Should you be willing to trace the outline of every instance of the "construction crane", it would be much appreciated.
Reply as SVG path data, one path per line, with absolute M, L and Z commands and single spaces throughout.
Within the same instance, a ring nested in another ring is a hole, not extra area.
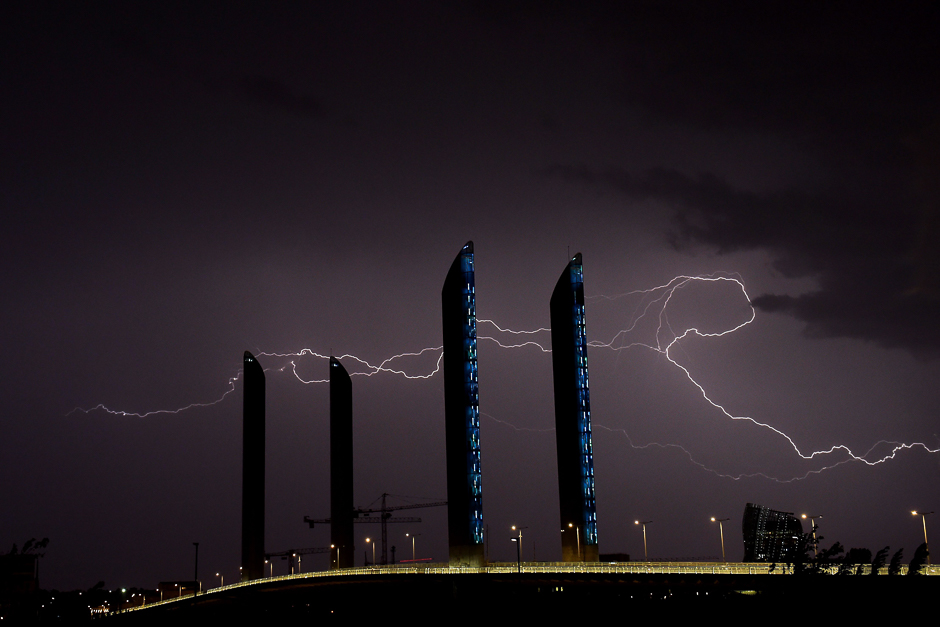
M 447 501 L 440 501 L 392 506 L 387 505 L 387 497 L 394 496 L 384 492 L 381 496 L 381 507 L 377 509 L 369 509 L 357 508 L 353 510 L 354 523 L 381 523 L 381 528 L 382 564 L 388 564 L 387 523 L 421 522 L 421 518 L 413 517 L 397 517 L 393 518 L 390 512 L 400 510 L 426 508 L 443 506 L 447 506 Z M 329 524 L 332 519 L 315 519 L 305 516 L 304 521 L 313 529 L 315 523 Z M 380 514 L 373 519 L 370 514 Z

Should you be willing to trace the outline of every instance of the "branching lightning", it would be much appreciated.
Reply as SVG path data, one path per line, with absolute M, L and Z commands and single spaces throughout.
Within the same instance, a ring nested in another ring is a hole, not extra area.
M 550 332 L 550 328 L 543 328 L 545 327 L 530 331 L 526 330 L 518 331 L 500 327 L 498 324 L 491 320 L 487 319 L 478 318 L 476 323 L 487 323 L 493 325 L 498 331 L 508 333 L 519 335 L 531 335 L 543 332 Z
M 501 420 L 486 412 L 480 411 L 481 415 L 486 417 L 495 422 L 506 426 L 518 432 L 531 432 L 546 433 L 555 431 L 555 427 L 544 428 L 519 427 L 507 421 Z
M 756 314 L 740 275 L 718 273 L 704 276 L 678 276 L 663 285 L 612 296 L 591 296 L 588 300 L 600 299 L 614 301 L 629 296 L 642 296 L 629 318 L 626 328 L 619 330 L 608 342 L 590 341 L 590 348 L 617 351 L 636 348 L 653 351 L 681 370 L 705 401 L 728 419 L 749 422 L 785 439 L 800 459 L 809 460 L 842 452 L 845 457 L 799 476 L 783 479 L 763 473 L 726 474 L 708 467 L 695 459 L 687 449 L 678 444 L 649 443 L 637 446 L 624 429 L 611 428 L 595 423 L 594 427 L 623 435 L 633 449 L 661 448 L 681 450 L 691 463 L 720 477 L 737 480 L 750 477 L 757 477 L 784 483 L 804 479 L 852 461 L 874 466 L 895 458 L 900 451 L 918 448 L 930 453 L 939 453 L 922 442 L 908 443 L 880 440 L 863 453 L 857 454 L 845 445 L 835 445 L 825 450 L 805 452 L 782 430 L 749 416 L 736 416 L 710 397 L 704 388 L 693 376 L 690 370 L 677 361 L 672 354 L 688 337 L 715 338 L 734 333 L 754 322 Z M 748 305 L 750 313 L 747 319 L 720 332 L 704 332 L 692 326 L 677 333 L 670 324 L 667 309 L 677 291 L 695 282 L 711 283 L 730 282 L 737 286 Z M 413 352 L 405 352 L 393 355 L 376 364 L 355 355 L 347 354 L 337 357 L 347 364 L 358 364 L 362 369 L 350 372 L 350 376 L 371 377 L 381 373 L 397 375 L 409 380 L 433 378 L 440 370 L 443 356 L 443 346 L 432 346 Z M 192 409 L 212 406 L 220 403 L 235 391 L 235 382 L 243 375 L 240 369 L 228 382 L 228 389 L 215 401 L 194 403 L 175 409 L 164 409 L 145 412 L 134 412 L 109 409 L 103 403 L 89 409 L 75 408 L 68 415 L 78 412 L 86 414 L 96 411 L 103 411 L 112 415 L 142 418 L 166 414 L 177 414 Z M 272 367 L 267 370 L 282 372 L 289 370 L 298 381 L 304 384 L 328 383 L 329 379 L 304 379 L 298 372 L 298 361 L 307 358 L 327 360 L 330 356 L 305 348 L 296 352 L 255 352 L 257 356 L 289 360 L 278 367 Z M 504 342 L 493 336 L 479 335 L 477 339 L 491 342 L 503 349 L 538 348 L 541 353 L 551 353 L 551 348 L 533 339 L 516 342 Z M 428 353 L 438 353 L 435 365 L 429 372 L 417 373 L 401 364 L 405 359 L 421 357 Z M 551 332 L 548 328 L 521 331 L 502 327 L 491 319 L 477 318 L 478 324 L 490 324 L 497 333 L 518 336 L 532 336 Z M 651 317 L 656 317 L 654 336 L 649 341 L 631 340 L 630 336 L 642 321 Z M 483 412 L 489 419 L 518 431 L 550 432 L 555 429 L 520 428 Z M 870 461 L 869 456 L 880 446 L 890 446 L 890 452 Z
M 919 448 L 930 453 L 938 453 L 940 449 L 932 449 L 922 442 L 909 443 L 881 440 L 859 456 L 846 445 L 834 445 L 828 449 L 807 453 L 801 450 L 789 435 L 773 426 L 759 421 L 749 416 L 737 416 L 709 397 L 703 386 L 696 381 L 689 370 L 673 358 L 670 351 L 690 335 L 705 338 L 724 336 L 735 332 L 752 323 L 757 316 L 742 279 L 737 275 L 712 274 L 704 276 L 677 276 L 667 283 L 647 290 L 639 290 L 611 297 L 607 296 L 593 297 L 614 300 L 627 296 L 640 294 L 644 296 L 633 312 L 632 320 L 627 328 L 620 331 L 608 342 L 589 342 L 589 346 L 619 351 L 630 348 L 640 347 L 652 350 L 662 355 L 674 366 L 680 369 L 699 392 L 703 399 L 731 420 L 751 422 L 755 425 L 769 430 L 787 441 L 800 458 L 806 460 L 843 451 L 848 457 L 824 467 L 809 471 L 804 475 L 784 480 L 761 473 L 732 475 L 719 473 L 695 460 L 689 451 L 680 445 L 652 443 L 642 446 L 635 445 L 624 430 L 601 428 L 622 432 L 633 448 L 646 448 L 651 446 L 681 449 L 693 463 L 712 473 L 737 480 L 746 477 L 760 477 L 784 483 L 805 478 L 851 461 L 862 462 L 870 466 L 875 466 L 895 457 L 900 450 Z M 750 309 L 750 315 L 747 320 L 721 332 L 703 332 L 693 327 L 676 334 L 669 324 L 666 310 L 676 291 L 696 281 L 705 282 L 730 281 L 738 286 Z M 656 313 L 658 320 L 653 343 L 627 342 L 625 337 L 652 311 Z M 890 452 L 874 460 L 869 460 L 868 456 L 881 444 L 893 447 Z M 672 335 L 672 339 L 664 342 L 662 335 L 667 332 Z
M 178 414 L 187 410 L 196 408 L 209 407 L 221 403 L 224 399 L 235 391 L 235 383 L 243 374 L 243 370 L 239 370 L 228 382 L 228 390 L 223 393 L 218 399 L 210 402 L 194 403 L 172 410 L 161 409 L 142 413 L 110 409 L 103 404 L 99 404 L 89 409 L 76 407 L 65 415 L 68 416 L 78 412 L 85 414 L 100 410 L 112 415 L 130 417 L 145 418 L 156 415 L 173 414 Z
M 493 337 L 489 336 L 478 336 L 477 340 L 487 340 L 496 343 L 499 347 L 508 349 L 521 348 L 528 346 L 534 346 L 538 348 L 544 353 L 551 353 L 551 349 L 547 349 L 541 344 L 532 340 L 514 344 L 505 344 Z M 541 328 L 530 331 L 525 330 L 519 331 L 503 328 L 493 321 L 488 319 L 482 319 L 478 318 L 476 323 L 486 323 L 490 324 L 500 332 L 516 335 L 534 335 L 534 334 L 550 332 L 550 328 Z
M 374 365 L 363 359 L 354 355 L 347 354 L 337 357 L 338 360 L 352 360 L 364 366 L 367 370 L 351 372 L 349 376 L 372 376 L 381 372 L 385 372 L 402 376 L 407 379 L 427 379 L 432 377 L 439 371 L 443 354 L 442 346 L 424 348 L 417 352 L 407 352 L 394 355 L 384 360 L 378 365 Z M 430 373 L 421 375 L 410 375 L 404 370 L 388 367 L 390 362 L 406 357 L 416 357 L 428 352 L 434 352 L 440 351 L 435 367 Z M 298 352 L 284 353 L 277 353 L 257 352 L 258 356 L 285 358 L 286 357 L 299 357 L 309 356 L 321 359 L 329 359 L 330 355 L 322 355 L 310 349 L 305 348 Z M 305 380 L 296 372 L 296 363 L 292 360 L 290 364 L 294 375 L 299 381 L 305 384 L 320 383 L 328 383 L 330 379 Z M 278 369 L 281 373 L 286 370 L 286 365 Z

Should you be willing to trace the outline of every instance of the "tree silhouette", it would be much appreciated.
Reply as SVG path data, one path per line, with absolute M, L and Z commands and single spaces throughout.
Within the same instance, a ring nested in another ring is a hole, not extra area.
M 871 564 L 871 570 L 870 574 L 874 575 L 878 575 L 881 568 L 885 567 L 885 565 L 890 546 L 886 546 L 875 554 L 874 558 Z
M 792 563 L 791 573 L 795 575 L 803 575 L 808 573 L 807 564 L 812 563 L 812 558 L 808 553 L 813 549 L 815 545 L 813 537 L 811 533 L 802 533 L 798 539 L 793 554 L 794 559 Z
M 915 550 L 914 555 L 909 565 L 908 571 L 907 575 L 919 575 L 924 574 L 923 569 L 926 563 L 928 554 L 928 548 L 926 543 L 921 543 Z
M 792 573 L 797 575 L 812 574 L 830 574 L 833 566 L 844 562 L 841 557 L 844 552 L 844 547 L 838 541 L 827 549 L 819 549 L 819 542 L 825 538 L 818 534 L 814 540 L 812 533 L 803 533 L 797 541 L 794 556 Z M 810 550 L 814 550 L 815 556 L 810 556 Z
M 812 570 L 813 574 L 830 574 L 831 567 L 840 562 L 840 558 L 844 552 L 844 548 L 838 541 L 829 548 L 818 552 L 817 556 L 813 561 Z
M 855 574 L 862 574 L 862 569 L 864 565 L 868 565 L 872 559 L 872 554 L 870 550 L 866 548 L 852 548 L 847 552 L 838 569 L 837 574 L 842 575 Z
M 47 546 L 49 542 L 49 538 L 47 537 L 39 541 L 35 538 L 31 538 L 24 543 L 21 550 L 17 551 L 17 545 L 14 543 L 8 555 L 25 554 L 34 554 Z M 44 554 L 38 554 L 41 556 Z
M 888 575 L 896 575 L 900 574 L 901 570 L 901 564 L 903 557 L 903 547 L 896 552 L 894 554 L 891 559 L 888 570 Z

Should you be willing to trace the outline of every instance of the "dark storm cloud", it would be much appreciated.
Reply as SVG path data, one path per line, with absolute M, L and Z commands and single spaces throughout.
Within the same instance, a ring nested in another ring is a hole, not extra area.
M 682 7 L 663 5 L 624 21 L 625 31 L 617 40 L 627 43 L 622 57 L 625 95 L 657 116 L 709 126 L 781 129 L 810 129 L 818 133 L 843 135 L 857 132 L 860 125 L 872 125 L 867 131 L 889 132 L 933 114 L 933 107 L 925 96 L 935 92 L 935 86 L 922 81 L 925 69 L 937 66 L 936 11 L 913 6 L 866 9 L 847 4 L 752 3 L 726 4 L 691 3 Z M 906 120 L 893 115 L 898 104 L 906 107 Z
M 857 132 L 861 124 L 870 125 L 867 133 L 891 133 L 935 116 L 937 85 L 923 78 L 940 67 L 940 48 L 936 35 L 940 20 L 940 9 L 928 3 L 862 6 L 847 2 L 683 2 L 579 3 L 570 5 L 520 2 L 509 5 L 483 1 L 473 3 L 477 13 L 490 23 L 501 24 L 506 31 L 534 33 L 542 45 L 595 50 L 611 61 L 620 73 L 615 96 L 657 118 L 714 128 L 733 128 L 806 130 L 843 136 Z M 894 115 L 899 106 L 906 110 L 904 119 Z
M 158 32 L 160 37 L 141 28 L 114 27 L 103 31 L 99 37 L 106 47 L 121 56 L 133 60 L 143 68 L 171 72 L 179 78 L 185 77 L 205 86 L 225 89 L 226 83 L 230 91 L 257 104 L 306 118 L 319 119 L 323 113 L 321 102 L 316 98 L 273 77 L 259 74 L 227 81 L 218 77 L 211 69 L 188 67 L 173 57 L 182 53 L 173 50 L 168 41 L 168 32 Z
M 789 142 L 816 166 L 821 175 L 813 182 L 792 182 L 772 192 L 736 188 L 719 170 L 691 175 L 669 166 L 628 173 L 620 167 L 555 165 L 542 174 L 618 190 L 628 199 L 661 201 L 676 210 L 672 242 L 679 247 L 701 244 L 723 252 L 763 249 L 774 254 L 776 268 L 789 277 L 815 277 L 819 290 L 802 296 L 762 295 L 753 302 L 760 308 L 792 315 L 806 323 L 806 334 L 817 337 L 852 337 L 925 355 L 940 354 L 937 247 L 940 198 L 936 188 L 940 150 L 936 104 L 940 99 L 940 49 L 937 37 L 940 13 L 935 6 L 908 4 L 898 8 L 847 4 L 739 3 L 637 3 L 621 9 L 585 9 L 565 18 L 591 36 L 623 73 L 614 97 L 652 122 L 715 134 L 756 134 Z
M 815 337 L 847 337 L 873 341 L 887 347 L 903 347 L 922 357 L 940 354 L 940 333 L 935 326 L 940 312 L 940 301 L 923 278 L 935 279 L 934 267 L 925 267 L 914 253 L 917 240 L 927 226 L 919 213 L 911 209 L 912 201 L 893 203 L 887 198 L 858 198 L 792 190 L 760 193 L 737 189 L 721 178 L 707 173 L 694 178 L 672 169 L 653 169 L 637 177 L 618 170 L 594 171 L 584 167 L 553 166 L 541 172 L 546 176 L 613 188 L 633 201 L 660 201 L 675 209 L 675 229 L 671 235 L 673 244 L 680 248 L 696 245 L 714 247 L 720 254 L 764 248 L 775 256 L 775 267 L 788 277 L 815 277 L 820 290 L 798 296 L 764 294 L 754 299 L 753 304 L 764 311 L 786 313 L 806 322 L 806 334 Z

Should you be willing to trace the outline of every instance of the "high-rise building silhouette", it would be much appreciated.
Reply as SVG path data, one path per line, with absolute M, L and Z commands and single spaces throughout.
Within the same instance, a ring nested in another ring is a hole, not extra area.
M 350 376 L 340 362 L 331 355 L 330 360 L 330 458 L 331 496 L 331 563 L 334 568 L 348 568 L 354 566 L 355 553 L 353 525 L 353 454 L 352 389 Z
M 563 561 L 598 561 L 598 549 L 590 405 L 583 283 L 582 257 L 579 252 L 570 261 L 556 284 L 550 303 L 557 459 Z
M 254 356 L 246 350 L 243 365 L 244 378 L 243 395 L 243 479 L 242 512 L 241 575 L 242 581 L 262 578 L 264 569 L 264 532 L 265 512 L 264 501 L 265 479 L 265 378 L 263 369 Z
M 464 246 L 453 262 L 445 280 L 442 292 L 443 352 L 449 543 L 451 565 L 483 566 L 484 558 L 480 453 L 480 429 L 477 372 L 477 355 L 473 241 Z
M 747 503 L 744 512 L 742 523 L 742 530 L 745 550 L 743 562 L 791 562 L 795 559 L 803 529 L 801 521 L 789 512 L 777 511 L 757 504 Z

